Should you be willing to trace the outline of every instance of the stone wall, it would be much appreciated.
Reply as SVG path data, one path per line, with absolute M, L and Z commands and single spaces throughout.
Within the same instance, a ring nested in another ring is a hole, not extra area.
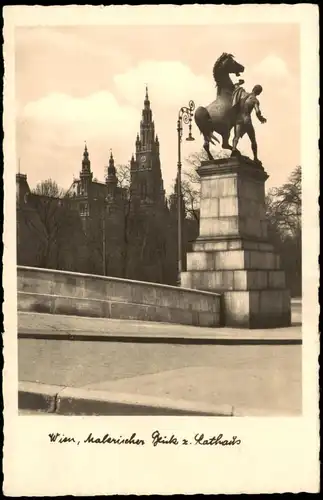
M 83 316 L 163 322 L 212 327 L 220 325 L 220 295 L 214 293 L 130 280 L 69 272 L 28 267 L 18 266 L 17 270 L 18 278 L 18 310 L 26 311 Z

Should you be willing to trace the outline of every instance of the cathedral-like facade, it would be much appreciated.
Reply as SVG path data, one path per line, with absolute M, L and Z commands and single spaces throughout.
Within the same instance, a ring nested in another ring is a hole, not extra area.
M 135 152 L 130 161 L 129 186 L 120 188 L 114 159 L 111 151 L 105 182 L 99 182 L 93 178 L 89 153 L 87 146 L 85 146 L 79 179 L 75 179 L 70 189 L 74 203 L 74 208 L 77 208 L 83 220 L 90 219 L 104 209 L 109 215 L 117 212 L 112 208 L 129 201 L 129 195 L 131 199 L 131 205 L 146 210 L 152 209 L 165 211 L 167 207 L 161 169 L 159 142 L 155 129 L 147 86 L 140 124 L 140 129 L 135 142 Z
M 111 151 L 104 181 L 100 182 L 94 178 L 91 166 L 90 152 L 85 144 L 79 177 L 75 179 L 64 197 L 49 196 L 50 203 L 46 203 L 46 193 L 30 192 L 26 175 L 17 174 L 17 237 L 18 264 L 62 269 L 172 284 L 176 284 L 177 268 L 177 212 L 174 206 L 174 194 L 170 199 L 170 205 L 168 209 L 162 177 L 159 140 L 155 128 L 147 86 L 139 131 L 135 140 L 135 151 L 127 166 L 117 168 Z

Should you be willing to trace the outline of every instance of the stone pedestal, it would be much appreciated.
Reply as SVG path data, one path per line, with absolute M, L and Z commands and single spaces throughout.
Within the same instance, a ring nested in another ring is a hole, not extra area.
M 199 237 L 193 245 L 193 252 L 187 254 L 187 271 L 182 273 L 181 286 L 185 287 L 222 293 L 222 325 L 250 328 L 268 328 L 289 326 L 291 321 L 290 292 L 286 288 L 284 271 L 280 267 L 280 259 L 267 239 L 267 224 L 265 212 L 265 192 L 264 185 L 268 176 L 263 168 L 245 157 L 238 157 L 202 162 L 198 170 L 201 180 L 200 226 Z

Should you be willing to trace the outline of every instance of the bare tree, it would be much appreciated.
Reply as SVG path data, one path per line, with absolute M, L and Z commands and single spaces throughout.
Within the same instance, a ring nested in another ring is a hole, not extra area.
M 131 180 L 131 178 L 130 165 L 125 164 L 121 164 L 116 167 L 117 174 L 118 180 L 118 186 L 123 189 L 130 190 Z
M 194 219 L 198 222 L 199 220 L 200 193 L 200 182 L 193 182 L 190 180 L 184 179 L 182 182 L 182 194 L 185 206 L 185 211 L 188 217 Z
M 191 167 L 196 169 L 200 166 L 202 161 L 206 161 L 209 160 L 207 154 L 203 148 L 198 151 L 191 154 L 186 158 L 185 162 Z M 214 152 L 213 150 L 213 155 L 214 159 L 228 158 L 231 154 L 231 152 L 232 151 L 220 149 L 222 150 L 217 150 Z
M 51 179 L 47 179 L 37 184 L 35 189 L 32 192 L 37 195 L 52 198 L 61 198 L 65 195 L 65 191 L 57 185 L 56 181 L 55 181 Z
M 302 197 L 301 194 L 301 167 L 297 166 L 290 175 L 287 182 L 277 188 L 272 188 L 268 193 L 266 199 L 267 217 L 268 215 L 269 222 L 275 226 L 282 237 L 291 236 L 298 236 L 301 232 Z
M 208 160 L 208 158 L 207 154 L 203 148 L 199 150 L 199 151 L 191 153 L 185 160 L 185 164 L 186 164 L 190 167 L 190 171 L 192 171 L 200 166 L 202 161 L 204 161 Z
M 52 179 L 48 179 L 36 185 L 38 186 L 28 195 L 28 202 L 33 210 L 25 213 L 25 222 L 30 230 L 30 241 L 25 242 L 25 244 L 34 244 L 37 248 L 36 265 L 43 267 L 53 267 L 58 268 L 64 266 L 63 260 L 63 254 L 67 255 L 67 251 L 68 242 L 75 237 L 75 232 L 78 227 L 76 214 L 72 211 L 69 202 L 69 198 L 64 196 L 66 192 L 56 184 Z
M 286 277 L 287 285 L 293 296 L 300 296 L 302 292 L 302 252 L 301 219 L 302 207 L 301 184 L 301 167 L 297 166 L 290 175 L 286 183 L 279 187 L 271 189 L 266 196 L 266 208 L 267 218 L 269 225 L 269 237 L 281 257 L 282 265 L 286 273 Z

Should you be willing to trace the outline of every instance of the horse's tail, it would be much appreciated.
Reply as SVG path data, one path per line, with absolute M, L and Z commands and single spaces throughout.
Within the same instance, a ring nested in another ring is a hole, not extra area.
M 200 106 L 196 109 L 194 119 L 195 117 L 195 122 L 201 133 L 201 134 L 206 135 L 210 134 L 213 131 L 212 126 L 212 121 L 209 113 L 205 107 Z

